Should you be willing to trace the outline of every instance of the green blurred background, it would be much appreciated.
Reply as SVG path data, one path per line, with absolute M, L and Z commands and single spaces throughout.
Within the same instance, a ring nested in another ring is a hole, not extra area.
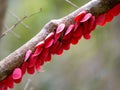
M 120 16 L 119 16 L 114 18 L 114 19 L 111 23 L 107 23 L 104 27 L 100 27 L 98 26 L 94 32 L 93 31 L 92 36 L 90 40 L 81 39 L 79 43 L 80 44 L 74 45 L 76 46 L 71 46 L 71 48 L 69 51 L 65 51 L 63 55 L 59 56 L 53 56 L 52 60 L 50 63 L 46 63 L 43 67 L 40 73 L 37 72 L 33 75 L 25 75 L 22 82 L 18 85 L 16 84 L 14 89 L 12 90 L 24 90 L 26 83 L 30 82 L 29 86 L 28 86 L 27 90 L 120 90 L 120 70 L 119 72 L 120 66 Z M 9 0 L 9 5 L 8 10 L 16 15 L 21 18 L 25 16 L 25 15 L 29 15 L 37 11 L 41 8 L 43 8 L 41 12 L 23 21 L 30 27 L 30 29 L 26 29 L 22 24 L 20 24 L 11 32 L 3 38 L 1 39 L 0 44 L 0 59 L 1 59 L 8 55 L 15 50 L 21 46 L 25 43 L 40 31 L 44 24 L 53 19 L 57 19 L 62 17 L 70 13 L 75 10 L 77 9 L 71 5 L 64 0 Z M 10 27 L 18 21 L 8 12 L 7 13 L 5 23 L 5 24 L 8 28 Z M 75 5 L 81 6 L 91 0 L 71 0 Z M 6 28 L 4 28 L 5 32 Z

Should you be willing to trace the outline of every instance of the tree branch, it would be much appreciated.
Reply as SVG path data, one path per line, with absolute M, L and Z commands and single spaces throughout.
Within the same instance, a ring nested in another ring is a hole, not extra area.
M 11 71 L 15 68 L 20 66 L 23 63 L 25 54 L 27 50 L 34 50 L 34 46 L 41 41 L 44 40 L 47 35 L 51 32 L 56 29 L 56 27 L 61 23 L 63 23 L 67 26 L 65 27 L 69 26 L 69 25 L 74 23 L 73 18 L 82 11 L 85 10 L 89 11 L 90 12 L 95 16 L 97 17 L 99 15 L 106 12 L 116 5 L 118 3 L 120 3 L 120 0 L 93 0 L 89 2 L 75 11 L 68 15 L 60 19 L 56 20 L 52 20 L 45 25 L 38 34 L 25 44 L 21 47 L 12 53 L 8 56 L 3 59 L 0 63 L 0 80 L 2 80 L 9 75 Z

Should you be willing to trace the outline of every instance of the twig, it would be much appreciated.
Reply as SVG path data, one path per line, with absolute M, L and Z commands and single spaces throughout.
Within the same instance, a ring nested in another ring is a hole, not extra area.
M 3 25 L 5 17 L 6 12 L 8 5 L 8 0 L 0 0 L 0 36 L 2 33 Z
M 36 14 L 40 12 L 42 9 L 40 9 L 40 10 L 35 12 L 28 16 L 25 16 L 16 23 L 3 33 L 1 34 L 0 39 L 4 36 L 6 35 L 11 31 L 19 24 L 24 20 L 30 17 L 31 17 Z
M 37 11 L 36 11 L 28 16 L 28 17 L 32 17 L 33 15 L 37 14 L 42 11 L 42 8 L 41 8 Z
M 32 88 L 31 86 L 30 90 L 34 90 L 33 86 Z
M 22 19 L 9 28 L 8 30 L 1 34 L 0 39 L 4 36 L 8 34 L 8 32 L 12 31 L 20 22 L 21 24 L 21 20 L 22 21 L 26 18 L 28 17 L 26 16 L 25 15 Z
M 72 2 L 68 0 L 64 0 L 67 2 L 71 5 L 75 7 L 75 8 L 79 8 L 79 6 L 78 6 Z
M 13 33 L 14 36 L 18 38 L 20 38 L 20 35 L 19 35 L 13 31 L 10 32 Z M 5 30 L 8 30 L 10 28 L 5 24 L 4 26 Z
M 8 12 L 19 21 L 21 20 L 17 15 L 11 11 L 9 10 Z M 21 24 L 27 29 L 31 28 L 22 21 L 21 22 Z
M 31 79 L 28 79 L 26 84 L 25 85 L 24 89 L 22 90 L 27 90 L 28 87 L 31 81 Z

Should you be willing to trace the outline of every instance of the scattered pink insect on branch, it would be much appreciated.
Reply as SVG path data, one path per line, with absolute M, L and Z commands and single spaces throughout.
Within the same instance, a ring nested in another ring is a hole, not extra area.
M 27 51 L 24 59 L 24 63 L 19 67 L 15 68 L 11 74 L 6 78 L 0 82 L 0 90 L 6 90 L 9 88 L 14 88 L 14 83 L 20 83 L 20 82 L 22 79 L 23 75 L 27 72 L 30 74 L 34 74 L 35 71 L 40 71 L 41 68 L 45 62 L 50 62 L 51 60 L 51 56 L 55 54 L 57 55 L 61 55 L 62 54 L 64 50 L 69 50 L 70 48 L 70 44 L 76 45 L 75 44 L 79 43 L 78 42 L 82 37 L 88 40 L 91 38 L 91 32 L 95 29 L 96 25 L 104 26 L 106 22 L 110 22 L 113 18 L 113 17 L 118 15 L 120 12 L 120 4 L 118 4 L 106 13 L 102 14 L 97 17 L 96 17 L 91 13 L 88 11 L 81 11 L 74 19 L 74 24 L 69 24 L 71 25 L 67 26 L 63 23 L 59 24 L 55 30 L 48 34 L 48 35 L 44 40 L 40 42 L 35 46 L 35 50 L 33 52 L 30 50 Z
M 20 68 L 15 68 L 12 74 L 12 77 L 15 83 L 19 83 L 21 81 L 22 77 L 22 72 Z
M 102 26 L 103 26 L 107 23 L 105 22 L 110 22 L 113 18 L 114 17 L 118 15 L 119 13 L 120 15 L 120 4 L 118 4 L 106 13 L 99 15 L 96 20 L 96 24 Z

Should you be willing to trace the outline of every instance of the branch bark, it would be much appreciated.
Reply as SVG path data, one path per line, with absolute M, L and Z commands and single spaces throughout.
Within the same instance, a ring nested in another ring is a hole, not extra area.
M 5 16 L 6 11 L 8 4 L 8 0 L 0 0 L 0 36 L 2 31 L 3 25 L 3 24 Z
M 56 29 L 57 25 L 61 24 L 59 23 L 63 23 L 67 26 L 65 27 L 69 26 L 69 25 L 74 23 L 73 18 L 80 12 L 84 10 L 86 10 L 90 12 L 95 16 L 97 17 L 99 15 L 106 12 L 116 5 L 116 4 L 120 3 L 120 0 L 93 0 L 89 2 L 75 11 L 64 17 L 60 19 L 56 20 L 52 20 L 45 25 L 38 34 L 25 44 L 15 51 L 8 56 L 3 59 L 4 60 L 0 61 L 0 80 L 2 80 L 9 75 L 14 68 L 18 67 L 23 63 L 25 54 L 27 50 L 32 49 L 30 50 L 34 50 L 34 46 L 41 41 L 45 39 L 45 38 L 49 33 L 55 29 Z

